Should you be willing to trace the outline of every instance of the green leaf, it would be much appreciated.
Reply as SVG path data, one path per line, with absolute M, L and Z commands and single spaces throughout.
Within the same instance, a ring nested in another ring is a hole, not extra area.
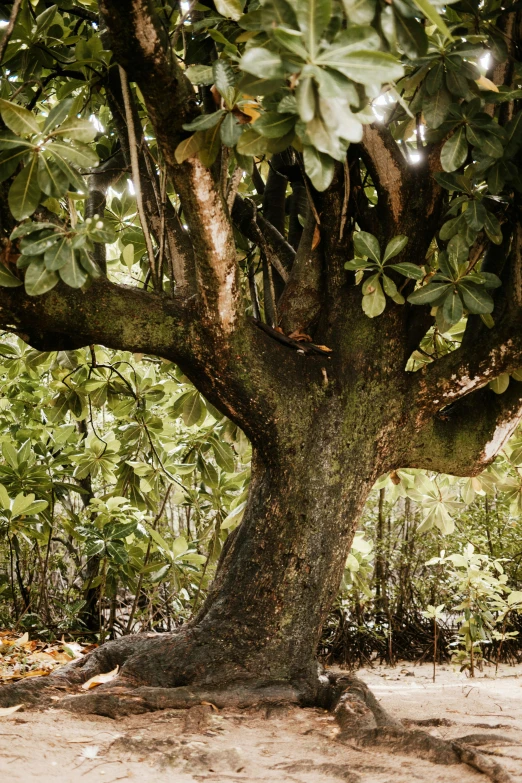
M 394 16 L 396 32 L 399 45 L 406 55 L 411 59 L 422 56 L 426 53 L 428 46 L 428 39 L 425 31 L 421 23 L 415 19 L 405 16 L 398 12 L 395 12 Z
M 68 116 L 71 110 L 73 103 L 73 98 L 59 101 L 50 111 L 45 121 L 44 128 L 44 132 L 49 132 L 62 123 Z
M 491 313 L 495 307 L 491 297 L 484 287 L 468 281 L 464 278 L 459 284 L 459 290 L 462 296 L 465 306 L 469 312 L 474 314 Z
M 41 133 L 37 118 L 27 109 L 4 99 L 0 99 L 0 114 L 6 126 L 15 133 L 22 136 L 29 136 Z
M 306 173 L 310 179 L 315 189 L 320 192 L 324 191 L 328 188 L 332 181 L 334 173 L 334 160 L 329 156 L 316 150 L 316 149 L 308 145 L 303 148 L 303 159 Z
M 379 264 L 381 260 L 379 242 L 375 236 L 365 231 L 360 231 L 356 233 L 355 232 L 353 240 L 354 246 L 357 253 L 362 256 L 367 256 Z
M 204 114 L 196 118 L 190 123 L 186 123 L 182 126 L 184 130 L 190 130 L 195 131 L 202 130 L 206 130 L 215 126 L 222 118 L 225 113 L 225 109 L 221 109 L 210 114 Z
M 5 287 L 19 287 L 24 284 L 2 264 L 0 262 L 0 286 Z
M 209 86 L 213 84 L 214 80 L 213 70 L 211 66 L 201 65 L 191 65 L 185 70 L 186 75 L 193 85 L 204 85 Z
M 407 262 L 403 262 L 389 265 L 389 269 L 390 268 L 408 278 L 418 280 L 422 279 L 424 276 L 424 270 L 414 264 Z
M 485 220 L 484 227 L 489 238 L 493 242 L 499 246 L 503 240 L 503 236 L 500 222 L 498 220 L 495 215 L 488 211 L 487 210 Z
M 183 406 L 182 414 L 184 422 L 187 427 L 191 427 L 198 423 L 203 413 L 203 408 L 200 396 L 198 392 L 195 392 L 187 397 Z
M 434 303 L 438 300 L 442 300 L 443 296 L 452 288 L 451 283 L 440 282 L 431 282 L 414 291 L 408 298 L 408 302 L 417 305 L 424 305 Z
M 351 23 L 359 25 L 366 25 L 371 23 L 375 15 L 376 9 L 376 0 L 343 0 L 343 3 L 346 15 Z
M 72 259 L 74 252 L 70 241 L 66 236 L 62 235 L 59 240 L 46 250 L 44 256 L 44 262 L 47 269 L 51 271 L 57 271 Z
M 460 126 L 448 140 L 444 144 L 441 151 L 441 161 L 444 171 L 449 172 L 453 172 L 464 164 L 467 158 L 468 152 L 468 146 L 464 126 Z
M 234 473 L 235 465 L 234 453 L 231 447 L 226 443 L 215 437 L 212 437 L 211 444 L 216 462 L 220 468 L 229 473 Z
M 463 306 L 462 301 L 457 291 L 454 289 L 449 291 L 443 302 L 443 316 L 445 321 L 450 324 L 455 324 L 459 322 L 463 315 Z
M 60 234 L 54 231 L 48 230 L 40 233 L 35 237 L 30 235 L 28 238 L 24 238 L 20 244 L 22 255 L 34 256 L 42 254 L 56 242 L 60 239 Z
M 77 142 L 83 142 L 88 143 L 93 141 L 98 132 L 94 126 L 89 120 L 80 118 L 73 117 L 68 119 L 61 125 L 52 132 L 51 136 L 63 136 Z
M 266 49 L 259 47 L 255 47 L 247 50 L 240 61 L 239 66 L 244 72 L 266 79 L 274 79 L 283 78 L 285 74 L 281 58 L 279 55 Z
M 305 77 L 300 79 L 295 92 L 298 113 L 303 122 L 308 122 L 312 120 L 315 115 L 316 109 L 316 94 L 313 80 L 309 77 Z
M 357 83 L 370 86 L 383 84 L 400 79 L 404 74 L 403 67 L 394 56 L 386 52 L 365 50 L 353 51 L 342 56 L 336 53 L 336 49 L 333 47 L 317 58 L 317 62 L 340 72 Z
M 215 6 L 218 13 L 227 18 L 237 21 L 241 18 L 243 7 L 241 0 L 215 0 Z
M 423 100 L 422 111 L 426 122 L 429 128 L 438 129 L 446 118 L 453 99 L 448 91 L 443 87 L 433 95 L 426 95 Z
M 254 124 L 252 129 L 259 134 L 268 138 L 277 138 L 282 137 L 289 133 L 295 126 L 296 115 L 281 114 L 278 112 L 266 112 L 257 119 Z
M 67 143 L 62 141 L 54 141 L 46 148 L 50 153 L 59 157 L 81 168 L 89 168 L 97 165 L 98 161 L 98 156 L 90 147 L 80 142 L 75 142 L 71 141 Z
M 42 259 L 36 259 L 31 262 L 26 271 L 24 282 L 26 293 L 31 296 L 37 296 L 45 293 L 55 287 L 59 279 L 56 272 L 47 270 Z
M 228 147 L 234 147 L 242 134 L 242 127 L 238 122 L 235 116 L 229 111 L 221 124 L 220 131 L 221 140 L 224 145 Z
M 203 140 L 198 156 L 204 166 L 209 167 L 213 164 L 216 159 L 220 149 L 221 141 L 220 126 L 218 125 L 203 132 Z
M 3 182 L 10 177 L 17 169 L 20 163 L 25 162 L 27 155 L 27 149 L 22 148 L 20 149 L 12 149 L 3 153 L 0 157 L 0 182 Z
M 331 0 L 296 0 L 295 8 L 299 27 L 303 34 L 305 40 L 305 44 L 313 60 L 322 35 L 330 21 L 332 10 Z
M 383 263 L 396 256 L 404 249 L 408 242 L 408 237 L 404 235 L 397 235 L 390 240 L 387 245 L 385 251 L 383 259 Z
M 47 159 L 45 153 L 39 156 L 38 179 L 38 183 L 41 189 L 45 194 L 55 198 L 61 198 L 67 191 L 69 184 L 69 178 L 61 168 L 53 161 Z
M 364 312 L 369 318 L 373 318 L 379 316 L 384 310 L 386 306 L 386 300 L 380 281 L 376 280 L 373 285 L 374 291 L 366 294 L 362 298 L 362 308 Z
M 176 162 L 180 164 L 197 154 L 203 142 L 204 137 L 201 133 L 196 133 L 179 143 L 175 151 Z
M 8 196 L 9 207 L 16 220 L 22 220 L 33 214 L 40 201 L 41 195 L 41 191 L 38 182 L 38 155 L 33 155 L 28 163 L 17 176 L 11 185 Z
M 267 140 L 254 131 L 254 130 L 248 130 L 243 132 L 236 145 L 236 150 L 242 155 L 246 156 L 250 155 L 255 156 L 263 154 L 267 151 Z
M 412 0 L 417 7 L 432 24 L 435 25 L 442 34 L 451 41 L 453 40 L 452 36 L 447 26 L 433 5 L 427 0 Z
M 485 224 L 487 216 L 487 211 L 483 204 L 484 203 L 475 200 L 468 202 L 468 206 L 463 214 L 466 222 L 473 230 L 479 231 Z
M 510 378 L 509 374 L 505 373 L 499 376 L 493 380 L 488 384 L 489 388 L 497 394 L 501 394 L 505 392 L 508 387 L 510 382 Z
M 87 279 L 87 275 L 81 266 L 75 254 L 59 269 L 60 278 L 70 287 L 76 289 L 81 288 L 85 283 Z
M 236 82 L 236 77 L 232 68 L 226 61 L 219 59 L 214 62 L 213 67 L 215 86 L 224 100 L 227 108 L 232 109 L 235 102 L 235 98 L 236 90 L 235 86 Z

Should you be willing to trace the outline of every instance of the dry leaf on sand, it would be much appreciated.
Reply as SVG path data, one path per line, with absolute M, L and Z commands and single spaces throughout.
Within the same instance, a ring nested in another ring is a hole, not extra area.
M 0 718 L 5 717 L 12 714 L 17 711 L 23 707 L 23 704 L 20 704 L 15 706 L 4 708 L 0 708 Z
M 107 673 L 99 674 L 94 676 L 81 685 L 82 689 L 87 690 L 98 686 L 99 685 L 104 684 L 110 681 L 116 677 L 119 670 L 118 664 L 115 669 Z

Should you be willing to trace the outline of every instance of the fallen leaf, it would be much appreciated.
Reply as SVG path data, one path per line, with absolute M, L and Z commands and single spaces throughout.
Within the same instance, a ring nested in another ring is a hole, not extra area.
M 99 746 L 86 746 L 83 750 L 81 755 L 86 759 L 94 759 L 98 757 L 99 751 Z
M 289 335 L 289 338 L 297 341 L 312 342 L 312 338 L 307 334 L 306 333 L 302 333 L 298 330 L 296 330 Z
M 5 717 L 12 714 L 17 711 L 23 707 L 23 704 L 21 704 L 11 707 L 4 708 L 0 708 L 0 718 Z
M 332 352 L 332 349 L 324 345 L 316 345 L 317 348 L 322 349 L 320 350 L 330 353 L 328 352 Z
M 47 676 L 50 674 L 50 670 L 46 670 L 41 669 L 37 670 L 30 671 L 20 675 L 21 678 L 25 678 L 41 676 Z
M 14 646 L 21 646 L 26 644 L 29 640 L 29 636 L 27 632 L 13 643 Z
M 99 674 L 92 677 L 81 686 L 83 690 L 88 690 L 97 686 L 108 682 L 114 679 L 117 675 L 119 670 L 118 664 L 115 669 L 107 673 Z

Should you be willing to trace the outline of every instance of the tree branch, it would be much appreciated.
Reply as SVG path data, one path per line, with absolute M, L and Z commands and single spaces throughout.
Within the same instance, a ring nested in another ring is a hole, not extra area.
M 61 283 L 46 295 L 30 297 L 20 288 L 0 288 L 0 326 L 14 332 L 40 351 L 70 350 L 97 343 L 113 349 L 156 354 L 176 362 L 186 363 L 191 356 L 186 305 L 181 299 L 148 293 L 141 289 L 117 285 L 102 277 L 93 281 L 87 290 L 72 289 Z
M 404 438 L 405 450 L 401 463 L 404 467 L 427 469 L 454 475 L 475 476 L 491 463 L 522 419 L 522 383 L 512 381 L 507 391 L 500 396 L 487 389 L 481 389 L 458 401 L 433 417 L 410 437 Z
M 279 231 L 260 213 L 255 211 L 255 207 L 252 201 L 243 198 L 236 194 L 232 211 L 232 219 L 239 231 L 250 241 L 259 246 L 259 235 L 256 230 L 256 226 L 262 234 L 271 251 L 278 259 L 287 272 L 291 269 L 295 258 L 296 252 Z
M 323 275 L 323 263 L 321 243 L 314 248 L 315 233 L 318 229 L 314 216 L 310 213 L 299 246 L 289 280 L 278 304 L 279 322 L 285 332 L 289 334 L 295 331 L 307 332 L 319 317 L 322 301 Z
M 177 63 L 150 3 L 145 0 L 101 0 L 100 8 L 111 36 L 112 47 L 118 63 L 127 71 L 129 78 L 139 85 L 147 103 L 147 110 L 155 130 L 156 138 L 175 188 L 179 195 L 185 219 L 188 225 L 197 265 L 198 298 L 208 324 L 214 324 L 221 334 L 233 331 L 242 315 L 239 307 L 240 293 L 234 239 L 223 196 L 210 171 L 196 158 L 190 158 L 180 165 L 176 162 L 175 151 L 183 136 L 182 125 L 192 119 L 197 112 L 194 89 Z

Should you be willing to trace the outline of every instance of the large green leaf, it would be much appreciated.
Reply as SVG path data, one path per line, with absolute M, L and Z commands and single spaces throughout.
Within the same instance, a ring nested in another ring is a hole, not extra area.
M 30 110 L 4 99 L 0 99 L 0 113 L 5 125 L 15 133 L 22 136 L 30 136 L 41 132 L 36 116 Z
M 349 20 L 352 23 L 360 25 L 366 25 L 371 23 L 375 15 L 376 9 L 376 0 L 343 0 L 344 9 Z
M 440 282 L 432 282 L 416 290 L 408 296 L 408 302 L 418 305 L 423 305 L 435 303 L 439 300 L 442 300 L 447 292 L 452 288 L 451 283 Z
M 314 148 L 310 146 L 305 146 L 303 150 L 303 159 L 306 173 L 310 179 L 315 189 L 321 192 L 327 189 L 332 181 L 334 173 L 334 160 L 330 157 L 318 151 Z
M 449 92 L 443 87 L 437 91 L 434 95 L 426 95 L 423 101 L 422 109 L 424 117 L 429 128 L 437 129 L 443 123 L 446 118 L 453 99 Z
M 353 240 L 355 249 L 358 254 L 362 256 L 366 256 L 370 258 L 375 262 L 380 263 L 381 257 L 379 242 L 375 236 L 365 231 L 360 231 L 356 233 L 355 232 Z
M 459 290 L 462 296 L 464 304 L 469 312 L 475 314 L 484 314 L 491 313 L 494 308 L 494 304 L 492 298 L 486 290 L 484 286 L 477 285 L 464 279 L 459 284 Z
M 81 168 L 89 168 L 98 164 L 98 156 L 90 147 L 80 142 L 73 142 L 53 141 L 48 148 L 49 152 Z
M 80 118 L 73 117 L 68 119 L 51 133 L 54 136 L 62 136 L 78 142 L 83 142 L 88 143 L 93 141 L 97 134 L 97 130 L 89 120 Z
M 322 35 L 330 20 L 332 12 L 332 5 L 331 0 L 296 0 L 295 9 L 296 7 L 297 20 L 304 37 L 306 46 L 312 58 L 314 58 L 316 50 Z
M 461 167 L 466 161 L 468 154 L 468 146 L 466 138 L 465 126 L 460 126 L 444 144 L 441 151 L 441 163 L 445 172 L 452 172 Z
M 20 287 L 24 283 L 20 280 L 6 268 L 3 264 L 0 264 L 0 286 L 5 287 Z
M 59 273 L 60 277 L 66 284 L 72 288 L 81 288 L 87 280 L 87 275 L 81 266 L 75 254 L 63 266 L 59 268 Z
M 437 27 L 448 39 L 453 40 L 450 31 L 442 18 L 434 6 L 427 0 L 412 0 L 417 7 L 431 23 Z
M 43 260 L 36 259 L 31 262 L 26 271 L 24 282 L 26 292 L 31 296 L 35 296 L 43 294 L 55 287 L 59 279 L 57 273 L 46 269 Z
M 45 194 L 55 198 L 61 198 L 67 191 L 69 184 L 69 179 L 66 173 L 54 161 L 47 159 L 45 153 L 39 156 L 38 179 L 38 183 L 41 189 Z
M 403 67 L 394 56 L 386 52 L 366 50 L 354 51 L 339 57 L 335 48 L 330 48 L 316 60 L 324 65 L 337 70 L 355 82 L 365 85 L 378 85 L 398 80 L 404 75 Z
M 408 237 L 404 235 L 397 235 L 390 240 L 386 246 L 384 255 L 383 260 L 383 264 L 391 258 L 396 256 L 404 249 L 408 242 Z
M 11 149 L 3 153 L 0 157 L 0 182 L 2 182 L 9 178 L 16 170 L 20 164 L 20 163 L 25 162 L 28 153 L 26 148 L 19 148 L 17 149 Z
M 467 224 L 476 231 L 479 231 L 484 225 L 486 220 L 487 214 L 486 208 L 482 202 L 475 200 L 468 202 L 468 206 L 464 213 L 464 218 Z
M 204 114 L 199 116 L 190 123 L 186 123 L 182 126 L 184 130 L 197 131 L 202 130 L 206 130 L 213 127 L 221 120 L 225 113 L 225 109 L 221 109 L 210 114 Z
M 215 6 L 217 11 L 224 17 L 232 19 L 236 21 L 240 19 L 243 8 L 243 3 L 239 0 L 215 0 Z
M 379 316 L 384 310 L 386 306 L 386 300 L 380 281 L 376 280 L 372 286 L 373 290 L 362 296 L 362 309 L 369 318 L 373 318 Z
M 444 299 L 443 305 L 443 315 L 446 322 L 450 324 L 455 324 L 459 322 L 463 315 L 463 303 L 457 290 L 453 289 L 448 292 Z
M 272 52 L 260 47 L 254 47 L 246 51 L 239 64 L 241 69 L 247 73 L 266 79 L 273 79 L 282 78 L 285 74 L 282 63 L 281 57 L 276 53 Z
M 281 114 L 278 112 L 267 112 L 259 117 L 253 125 L 253 130 L 263 136 L 270 138 L 276 138 L 283 137 L 293 129 L 296 119 L 296 115 Z
M 39 203 L 41 196 L 41 191 L 38 182 L 38 155 L 32 155 L 31 159 L 17 176 L 11 185 L 8 196 L 9 207 L 16 220 L 22 220 L 32 215 Z
M 47 269 L 53 271 L 57 271 L 62 267 L 73 257 L 74 253 L 70 240 L 65 235 L 61 235 L 58 242 L 55 243 L 45 251 L 44 258 L 44 262 Z

